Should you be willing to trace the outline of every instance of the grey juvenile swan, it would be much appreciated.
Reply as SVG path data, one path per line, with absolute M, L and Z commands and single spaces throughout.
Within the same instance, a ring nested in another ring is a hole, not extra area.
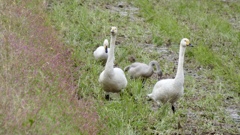
M 129 72 L 131 78 L 142 78 L 143 80 L 143 84 L 144 84 L 146 79 L 152 76 L 153 73 L 157 73 L 158 77 L 158 79 L 160 79 L 162 75 L 162 71 L 161 71 L 159 63 L 157 61 L 153 60 L 154 61 L 151 61 L 148 65 L 144 63 L 136 62 L 135 62 L 130 65 L 125 67 L 124 70 L 124 71 L 128 71 L 128 74 Z M 154 71 L 154 66 L 156 66 L 157 71 Z

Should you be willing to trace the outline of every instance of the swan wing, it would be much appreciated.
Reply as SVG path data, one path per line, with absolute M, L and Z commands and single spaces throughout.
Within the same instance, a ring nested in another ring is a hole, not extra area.
M 170 96 L 172 92 L 171 92 L 173 88 L 173 85 L 172 85 L 174 81 L 174 79 L 163 79 L 165 80 L 161 80 L 156 83 L 151 94 L 153 99 L 156 101 L 160 101 L 164 103 L 165 102 L 168 100 L 169 94 Z
M 126 87 L 128 82 L 127 81 L 126 77 L 122 69 L 118 68 L 114 68 L 112 74 L 105 74 L 105 70 L 100 74 L 99 81 L 103 86 L 103 89 L 108 92 L 118 92 L 125 88 Z

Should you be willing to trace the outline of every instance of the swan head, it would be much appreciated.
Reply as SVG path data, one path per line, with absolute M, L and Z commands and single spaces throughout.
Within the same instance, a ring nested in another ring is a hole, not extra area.
M 111 26 L 111 33 L 113 36 L 117 34 L 117 27 L 113 26 L 112 28 Z
M 184 38 L 183 38 L 180 43 L 181 45 L 181 46 L 185 47 L 188 46 L 192 46 L 189 40 L 190 39 Z
M 105 39 L 103 44 L 105 49 L 105 53 L 108 53 L 108 46 L 109 44 L 107 39 Z
M 156 61 L 154 60 L 150 62 L 150 66 L 152 67 L 156 66 L 157 69 L 158 70 L 153 72 L 156 73 L 158 76 L 158 80 L 160 80 L 162 76 L 162 71 L 161 71 L 159 63 Z
M 152 66 L 152 67 L 159 64 L 158 63 L 158 62 L 154 60 L 150 62 L 150 66 Z

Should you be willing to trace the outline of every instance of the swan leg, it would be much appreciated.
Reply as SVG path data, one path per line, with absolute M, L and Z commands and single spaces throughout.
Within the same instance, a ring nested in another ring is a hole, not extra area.
M 119 92 L 121 93 L 119 94 L 122 99 L 123 96 L 123 92 Z
M 175 112 L 175 108 L 173 104 L 172 105 L 172 110 L 174 114 Z
M 142 88 L 144 88 L 144 87 L 146 80 L 144 77 L 142 80 Z
M 105 99 L 109 101 L 113 99 L 112 98 L 111 99 L 109 93 L 108 93 L 106 94 L 105 95 Z

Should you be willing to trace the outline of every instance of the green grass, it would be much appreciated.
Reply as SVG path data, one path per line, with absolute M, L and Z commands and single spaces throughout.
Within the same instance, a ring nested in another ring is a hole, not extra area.
M 4 42 L 1 50 L 0 69 L 1 89 L 7 89 L 0 93 L 1 103 L 1 108 L 7 108 L 12 105 L 14 109 L 1 109 L 0 118 L 0 133 L 5 134 L 97 134 L 205 134 L 213 133 L 218 134 L 239 134 L 239 123 L 235 123 L 225 110 L 229 105 L 239 110 L 240 78 L 239 73 L 240 43 L 239 24 L 240 6 L 239 2 L 208 1 L 204 0 L 200 1 L 174 0 L 169 1 L 145 0 L 124 1 L 128 8 L 134 7 L 138 8 L 137 13 L 133 14 L 135 21 L 131 21 L 130 11 L 123 8 L 117 7 L 118 3 L 112 0 L 100 1 L 96 2 L 92 0 L 87 1 L 75 0 L 71 1 L 63 0 L 59 1 L 49 0 L 50 8 L 43 8 L 41 0 L 23 2 L 17 1 L 10 2 L 3 0 L 1 21 L 2 39 L 14 34 L 14 41 Z M 112 94 L 113 101 L 104 101 L 104 92 L 98 82 L 99 74 L 104 70 L 104 66 L 94 60 L 93 52 L 96 47 L 102 44 L 105 38 L 110 39 L 110 26 L 118 26 L 118 34 L 117 39 L 119 43 L 116 47 L 115 56 L 115 62 L 121 69 L 130 63 L 127 58 L 131 55 L 135 56 L 137 61 L 147 63 L 154 59 L 160 62 L 164 77 L 174 77 L 177 71 L 172 69 L 177 66 L 174 59 L 178 59 L 179 42 L 184 37 L 189 38 L 194 47 L 187 48 L 184 65 L 185 73 L 185 94 L 176 104 L 177 112 L 173 114 L 168 103 L 155 111 L 152 108 L 155 104 L 146 100 L 146 95 L 151 92 L 157 80 L 156 75 L 146 81 L 145 87 L 141 88 L 141 80 L 131 80 L 127 73 L 128 85 L 122 94 Z M 25 52 L 15 55 L 14 48 L 10 46 L 16 42 L 24 46 L 32 45 L 36 52 L 29 54 Z M 53 58 L 61 51 L 64 55 L 67 48 L 71 49 L 71 53 L 55 60 L 63 64 L 53 64 L 54 68 L 42 68 L 48 60 Z M 171 40 L 171 45 L 167 48 L 167 52 L 157 52 L 155 48 L 165 48 L 167 40 Z M 76 92 L 80 100 L 73 99 L 71 93 Z M 37 17 L 30 17 L 24 14 L 30 11 Z M 144 47 L 144 43 L 153 44 L 154 49 L 149 49 L 149 45 Z M 127 11 L 129 16 L 122 16 L 119 12 Z M 16 8 L 16 5 L 25 5 L 26 9 Z M 18 17 L 14 16 L 19 10 L 24 12 Z M 26 73 L 18 74 L 19 70 L 27 69 Z M 16 77 L 21 78 L 19 83 L 14 82 Z M 29 21 L 35 19 L 36 24 Z M 67 87 L 61 87 L 62 82 Z M 3 79 L 7 75 L 9 80 Z M 58 44 L 64 47 L 59 49 Z M 77 88 L 71 90 L 70 86 Z M 6 11 L 7 6 L 11 10 Z M 42 58 L 37 60 L 36 56 Z M 85 101 L 90 104 L 81 103 Z M 36 33 L 31 29 L 36 29 Z M 50 33 L 55 33 L 52 37 Z M 15 91 L 8 92 L 10 89 Z

